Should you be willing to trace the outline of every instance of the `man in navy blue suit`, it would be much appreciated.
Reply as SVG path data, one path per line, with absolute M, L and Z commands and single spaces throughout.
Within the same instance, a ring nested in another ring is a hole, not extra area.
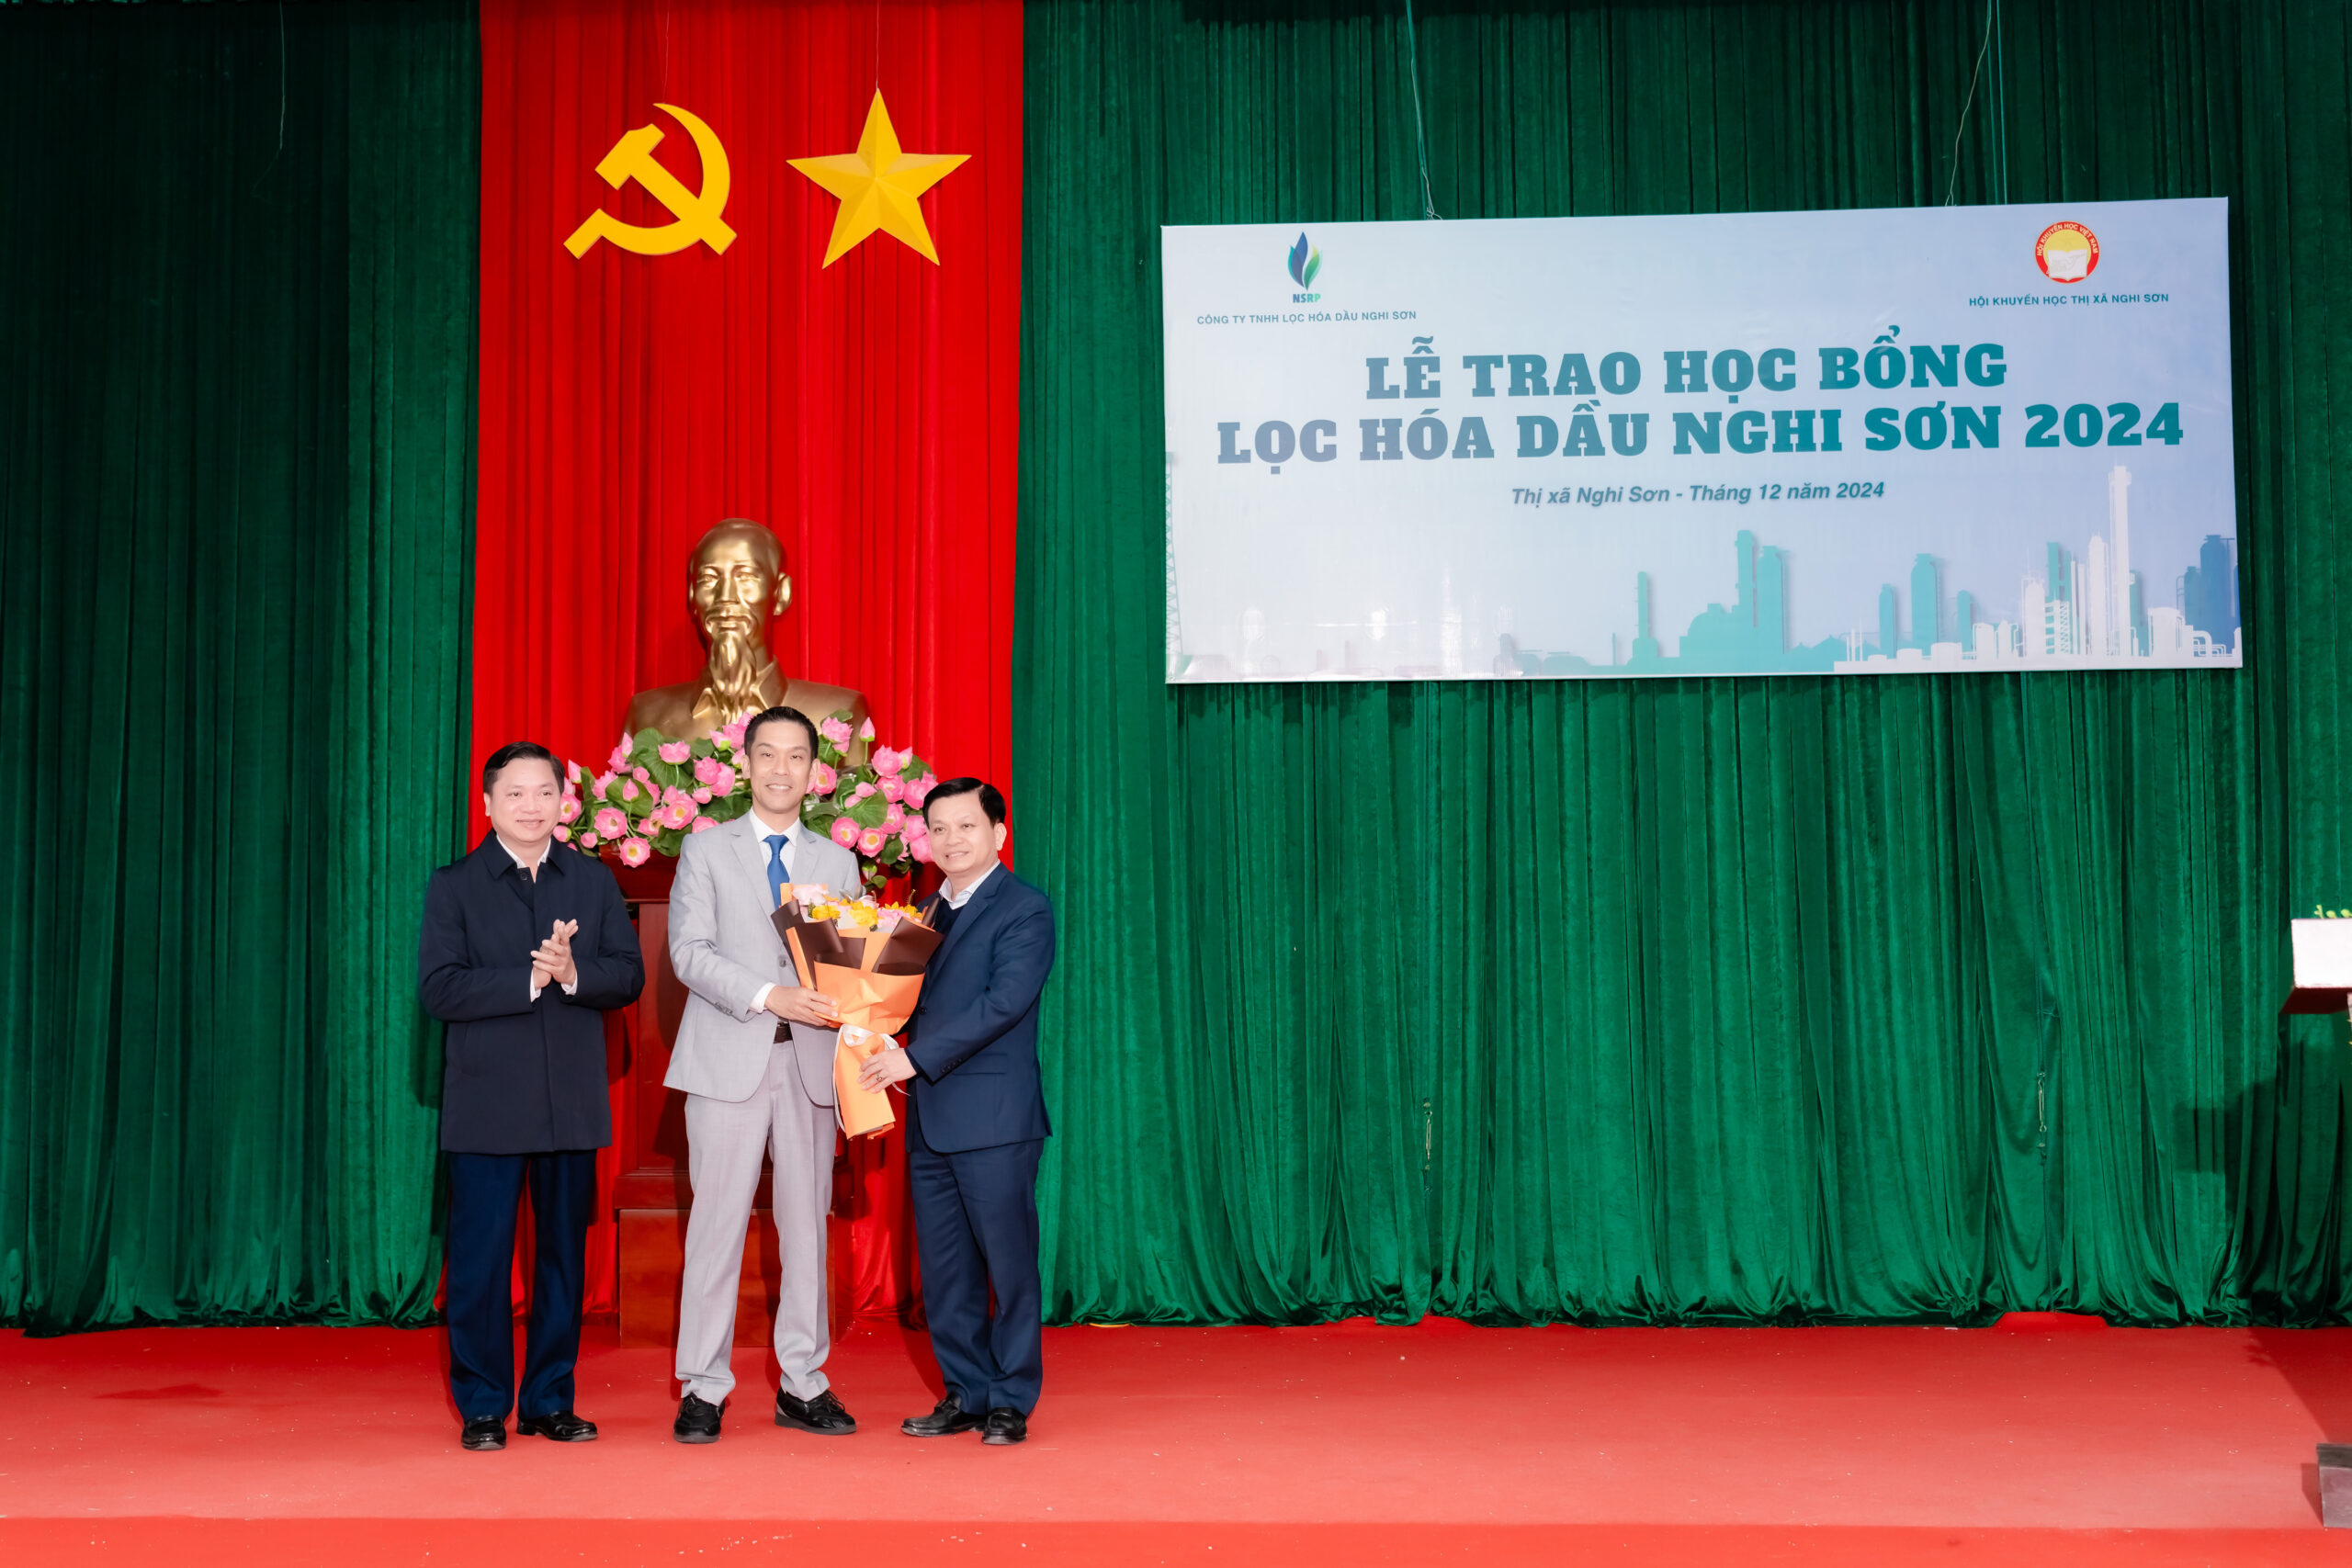
M 1007 814 L 1001 792 L 976 778 L 957 778 L 934 785 L 922 808 L 932 852 L 946 880 L 929 919 L 944 938 L 933 955 L 904 1049 L 878 1052 L 862 1069 L 868 1089 L 909 1081 L 907 1139 L 910 1181 L 931 1337 L 947 1393 L 931 1413 L 901 1423 L 910 1437 L 946 1436 L 980 1428 L 990 1446 L 1022 1443 L 1042 1384 L 1041 1291 L 1035 1182 L 1044 1139 L 1050 1134 L 1036 1047 L 1037 1006 L 1055 957 L 1054 917 L 1046 895 L 1000 864 Z
M 484 807 L 493 829 L 469 856 L 432 874 L 420 944 L 420 987 L 426 1012 L 447 1023 L 441 1135 L 449 1175 L 447 1304 L 452 1391 L 468 1450 L 503 1449 L 507 1410 L 518 1410 L 517 1432 L 570 1443 L 594 1439 L 598 1429 L 572 1409 L 583 1295 L 585 1235 L 595 1207 L 595 1150 L 611 1144 L 604 1012 L 635 1001 L 644 982 L 640 945 L 613 875 L 601 863 L 554 840 L 563 800 L 554 757 L 541 746 L 521 741 L 499 749 L 483 767 Z M 528 1185 L 537 1237 L 524 1377 L 517 1395 L 510 1291 L 519 1196 Z

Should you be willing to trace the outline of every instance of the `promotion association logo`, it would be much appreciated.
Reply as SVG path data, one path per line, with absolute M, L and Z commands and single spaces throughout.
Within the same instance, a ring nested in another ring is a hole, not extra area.
M 2055 283 L 2074 283 L 2085 280 L 2098 267 L 2101 250 L 2097 236 L 2085 226 L 2070 220 L 2051 224 L 2040 235 L 2035 245 L 2035 258 L 2043 274 Z
M 1312 302 L 1319 299 L 1319 294 L 1310 291 L 1321 265 L 1320 251 L 1311 247 L 1307 237 L 1303 231 L 1286 256 L 1289 276 L 1303 292 L 1294 294 L 1294 302 Z

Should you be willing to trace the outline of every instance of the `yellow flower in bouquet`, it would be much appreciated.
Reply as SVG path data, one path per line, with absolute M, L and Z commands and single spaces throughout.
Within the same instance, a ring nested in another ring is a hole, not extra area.
M 842 913 L 842 902 L 837 899 L 830 888 L 820 884 L 793 885 L 790 890 L 791 900 L 798 904 L 806 919 L 815 921 L 830 921 L 837 919 Z
M 884 905 L 870 895 L 843 899 L 821 884 L 794 885 L 791 890 L 792 900 L 798 905 L 806 920 L 832 924 L 843 934 L 894 931 L 901 921 L 919 919 L 919 911 L 905 904 Z

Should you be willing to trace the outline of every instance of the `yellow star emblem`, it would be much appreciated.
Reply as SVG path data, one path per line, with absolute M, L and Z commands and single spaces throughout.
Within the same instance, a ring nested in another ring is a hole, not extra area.
M 881 93 L 876 90 L 855 152 L 791 160 L 791 164 L 841 201 L 822 266 L 828 266 L 878 230 L 893 236 L 935 264 L 939 262 L 918 202 L 922 194 L 965 161 L 969 154 L 910 153 L 903 152 L 894 130 Z

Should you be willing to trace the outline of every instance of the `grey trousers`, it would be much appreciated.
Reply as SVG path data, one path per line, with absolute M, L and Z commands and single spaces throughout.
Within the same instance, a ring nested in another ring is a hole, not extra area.
M 675 1375 L 693 1394 L 713 1404 L 722 1404 L 736 1382 L 730 1367 L 741 1269 L 763 1151 L 773 1154 L 772 1213 L 779 1244 L 781 1284 L 772 1341 L 784 1390 L 801 1400 L 812 1399 L 830 1386 L 822 1370 L 830 1349 L 826 1281 L 826 1217 L 830 1207 L 836 1127 L 834 1110 L 814 1103 L 803 1087 L 792 1044 L 774 1044 L 761 1086 L 744 1101 L 729 1102 L 688 1093 L 685 1107 L 692 1204 L 685 1240 Z

